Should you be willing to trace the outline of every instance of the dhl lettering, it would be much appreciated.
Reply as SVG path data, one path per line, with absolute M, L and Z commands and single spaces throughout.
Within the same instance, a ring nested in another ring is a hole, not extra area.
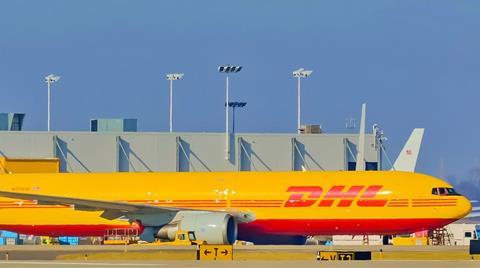
M 352 205 L 353 200 L 364 187 L 365 186 L 352 186 L 348 191 L 344 192 L 345 186 L 333 186 L 327 193 L 324 198 L 325 199 L 320 202 L 319 206 L 324 207 L 328 206 L 329 208 L 333 203 L 333 201 L 329 202 L 330 200 L 325 200 L 328 199 L 339 199 L 341 198 L 340 202 L 338 204 L 339 207 L 348 207 Z M 324 202 L 322 201 L 328 201 Z
M 345 187 L 346 186 L 333 186 L 327 193 L 324 198 L 355 198 L 358 194 L 364 187 L 365 186 L 353 186 L 346 192 L 343 191 Z
M 292 194 L 285 204 L 284 207 L 308 207 L 313 205 L 321 195 L 323 191 L 322 187 L 316 186 L 292 186 L 287 189 L 287 192 L 297 192 Z M 304 193 L 309 193 L 308 198 L 310 199 L 303 199 Z
M 375 196 L 380 190 L 383 186 L 377 185 L 372 185 L 374 186 L 369 186 L 366 190 L 362 195 L 361 198 L 374 198 Z
M 365 187 L 361 185 L 356 185 L 352 186 L 345 191 L 346 186 L 336 185 L 337 186 L 332 186 L 322 199 L 320 198 L 324 190 L 319 186 L 290 186 L 287 190 L 287 192 L 292 192 L 288 200 L 285 202 L 284 207 L 309 207 L 313 205 L 318 201 L 319 201 L 318 207 L 331 207 L 337 199 L 339 201 L 337 205 L 339 207 L 350 207 L 354 200 Z M 374 199 L 383 186 L 379 185 L 371 185 L 373 186 L 368 186 L 357 201 L 357 205 L 361 207 L 381 207 L 385 206 L 388 200 L 386 199 Z
M 319 207 L 328 207 L 332 206 L 335 200 L 333 199 L 329 199 L 331 200 L 325 199 L 327 200 L 321 200 L 319 204 Z
M 357 202 L 357 205 L 361 207 L 381 207 L 385 206 L 388 200 L 386 199 L 373 199 L 383 186 L 379 185 L 373 185 L 368 187 Z

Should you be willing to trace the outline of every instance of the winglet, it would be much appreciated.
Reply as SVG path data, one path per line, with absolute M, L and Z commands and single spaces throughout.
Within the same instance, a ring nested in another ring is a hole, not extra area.
M 424 133 L 424 128 L 415 128 L 412 132 L 410 136 L 399 155 L 394 164 L 392 170 L 401 171 L 414 172 L 416 165 Z

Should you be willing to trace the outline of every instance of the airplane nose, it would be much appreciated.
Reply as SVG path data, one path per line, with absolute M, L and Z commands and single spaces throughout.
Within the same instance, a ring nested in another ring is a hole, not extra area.
M 458 200 L 458 214 L 457 218 L 460 219 L 464 217 L 470 213 L 472 209 L 472 205 L 470 201 L 466 198 L 464 196 L 460 196 L 460 197 Z

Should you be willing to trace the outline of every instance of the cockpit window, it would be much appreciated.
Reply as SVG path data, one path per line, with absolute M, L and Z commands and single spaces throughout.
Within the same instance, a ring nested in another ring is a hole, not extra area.
M 457 196 L 461 195 L 457 193 L 453 188 L 439 187 L 437 188 L 432 188 L 432 193 L 433 195 L 446 196 Z
M 453 188 L 446 188 L 447 191 L 447 195 L 460 195 L 460 194 L 456 192 Z

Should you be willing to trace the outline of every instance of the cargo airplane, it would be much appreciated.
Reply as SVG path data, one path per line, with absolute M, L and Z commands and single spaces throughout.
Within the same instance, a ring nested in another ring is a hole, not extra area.
M 0 176 L 0 229 L 26 234 L 46 236 L 103 236 L 107 230 L 117 228 L 133 228 L 139 231 L 142 240 L 151 241 L 157 238 L 171 240 L 177 230 L 195 231 L 197 238 L 212 244 L 230 244 L 237 240 L 251 241 L 257 244 L 303 244 L 307 236 L 344 234 L 349 235 L 359 235 L 376 234 L 381 235 L 402 234 L 435 229 L 462 218 L 471 211 L 471 204 L 466 198 L 455 192 L 452 186 L 439 179 L 426 175 L 409 172 L 389 171 L 320 172 L 308 171 L 304 172 L 206 172 L 67 174 L 8 174 Z

